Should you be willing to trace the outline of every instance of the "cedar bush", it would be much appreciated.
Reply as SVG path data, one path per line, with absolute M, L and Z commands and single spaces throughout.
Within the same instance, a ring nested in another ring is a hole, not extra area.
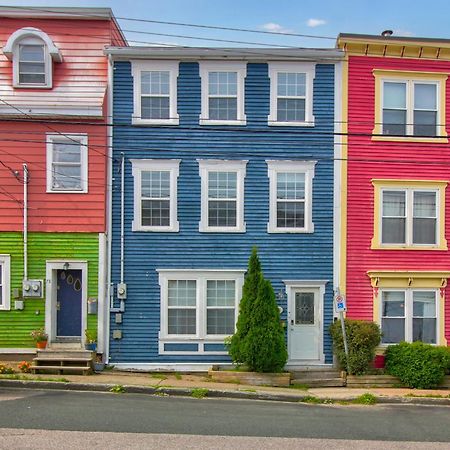
M 270 282 L 263 277 L 256 248 L 253 248 L 252 254 L 249 260 L 248 271 L 245 279 L 236 332 L 228 342 L 228 351 L 234 363 L 246 365 L 250 371 L 263 372 L 278 372 L 282 370 L 288 358 L 285 340 L 284 329 L 280 321 L 280 315 L 274 292 Z
M 330 327 L 330 331 L 333 341 L 333 346 L 334 352 L 342 369 L 348 370 L 350 375 L 361 375 L 367 372 L 371 363 L 374 359 L 376 347 L 381 343 L 381 331 L 379 327 L 376 323 L 368 321 L 345 319 L 344 321 L 346 329 L 349 356 L 348 365 L 345 352 L 341 324 L 339 320 L 333 323 Z
M 411 388 L 427 389 L 435 387 L 439 385 L 450 368 L 450 350 L 446 347 L 441 347 L 435 346 L 421 342 L 415 342 L 411 343 L 403 342 L 396 345 L 392 345 L 388 347 L 385 355 L 386 359 L 386 371 L 391 375 L 398 377 L 402 383 Z

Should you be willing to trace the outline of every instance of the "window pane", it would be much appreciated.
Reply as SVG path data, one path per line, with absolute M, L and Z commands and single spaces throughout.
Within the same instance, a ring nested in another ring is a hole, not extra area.
M 433 291 L 413 291 L 413 317 L 436 318 L 436 293 Z
M 141 193 L 142 197 L 151 198 L 170 198 L 170 171 L 141 171 Z
M 213 120 L 237 120 L 237 98 L 209 98 L 209 118 Z
M 141 119 L 170 119 L 170 101 L 169 97 L 141 97 Z
M 406 135 L 406 111 L 400 110 L 395 110 L 383 109 L 383 134 L 388 135 Z
M 424 318 L 413 318 L 413 341 L 420 341 L 432 344 L 436 344 L 436 319 Z
M 170 200 L 142 200 L 142 207 L 141 216 L 142 226 L 170 226 Z
M 40 45 L 19 45 L 19 60 L 29 62 L 44 62 L 45 53 L 44 52 L 44 46 Z
M 405 219 L 383 218 L 382 221 L 382 244 L 401 244 L 406 242 L 406 236 L 405 227 L 406 221 Z
M 33 75 L 38 74 L 42 75 L 45 74 L 45 65 L 44 63 L 34 62 L 20 62 L 19 67 L 19 71 L 21 75 L 27 75 L 25 74 Z
M 237 208 L 236 201 L 208 201 L 208 226 L 215 227 L 235 227 L 237 223 L 236 219 L 237 215 Z
M 289 202 L 277 201 L 277 228 L 304 228 L 305 224 L 305 207 L 304 202 Z
M 278 121 L 292 122 L 296 121 L 303 122 L 305 121 L 305 99 L 287 99 L 279 98 L 277 103 L 278 107 L 277 112 L 277 117 Z
M 278 96 L 306 96 L 306 73 L 278 73 Z
M 69 190 L 81 190 L 81 166 L 79 165 L 72 166 L 58 165 L 53 164 L 52 171 L 52 189 Z
M 405 317 L 405 291 L 382 291 L 382 317 Z
M 189 334 L 196 334 L 196 309 L 168 309 L 168 334 L 176 334 L 180 335 Z
M 404 217 L 406 208 L 406 191 L 383 191 L 382 195 L 383 197 L 383 213 L 382 211 L 383 216 L 394 217 Z
M 436 136 L 437 117 L 437 113 L 434 111 L 414 111 L 414 135 L 421 136 Z
M 382 318 L 382 332 L 383 334 L 382 339 L 382 343 L 398 343 L 405 340 L 405 318 Z
M 436 192 L 418 192 L 414 192 L 413 211 L 413 217 L 436 217 Z
M 209 72 L 209 95 L 226 96 L 237 96 L 237 72 Z
M 437 100 L 436 96 L 437 90 L 437 86 L 434 84 L 424 84 L 414 83 L 414 109 L 418 109 L 437 110 Z
M 64 142 L 53 142 L 53 163 L 81 163 L 81 148 L 80 144 L 74 142 L 70 143 L 66 141 Z
M 436 219 L 413 218 L 413 244 L 436 244 Z
M 305 173 L 277 173 L 277 199 L 289 199 L 300 200 L 305 198 Z
M 235 306 L 235 280 L 207 280 L 207 306 Z
M 146 95 L 169 95 L 170 90 L 169 85 L 170 75 L 169 71 L 145 71 L 141 73 L 141 94 Z
M 235 329 L 235 309 L 207 309 L 207 335 L 230 335 L 234 333 Z
M 40 74 L 33 74 L 19 73 L 19 83 L 28 84 L 45 84 L 45 75 L 44 73 Z
M 406 83 L 390 82 L 384 82 L 383 87 L 383 109 L 406 109 Z
M 312 325 L 315 323 L 315 304 L 314 300 L 315 296 L 313 292 L 297 292 L 295 295 L 295 324 Z
M 181 307 L 183 306 L 188 307 L 196 307 L 196 280 L 168 280 L 168 306 Z
M 208 172 L 208 197 L 220 199 L 220 198 L 227 199 L 236 198 L 237 194 L 237 172 Z

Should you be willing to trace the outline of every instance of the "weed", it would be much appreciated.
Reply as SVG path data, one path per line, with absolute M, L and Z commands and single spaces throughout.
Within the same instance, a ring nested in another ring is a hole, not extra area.
M 204 388 L 193 388 L 191 392 L 191 397 L 200 399 L 205 397 L 208 393 L 208 389 Z
M 117 393 L 124 393 L 125 391 L 125 389 L 123 385 L 113 385 L 109 390 L 110 392 Z
M 163 374 L 159 373 L 153 373 L 155 374 L 151 374 L 151 377 L 155 379 L 159 379 L 159 380 L 163 381 L 167 379 L 167 376 Z
M 13 374 L 15 373 L 14 369 L 8 366 L 1 364 L 0 365 L 0 374 Z
M 170 395 L 169 394 L 165 392 L 161 391 L 155 391 L 153 394 L 153 395 L 162 397 L 166 397 Z
M 175 372 L 175 373 L 174 375 L 177 380 L 182 380 L 182 376 L 179 372 Z
M 373 405 L 377 403 L 377 397 L 374 395 L 370 393 L 365 393 L 352 400 L 353 405 L 354 404 L 369 405 Z
M 23 381 L 46 381 L 59 382 L 68 383 L 71 381 L 70 380 L 63 378 L 55 378 L 45 377 L 47 378 L 40 377 L 36 377 L 36 378 L 29 376 L 25 375 L 13 374 L 8 374 L 4 375 L 0 375 L 0 379 L 25 380 Z
M 409 393 L 411 394 L 406 394 L 406 397 L 425 398 L 450 398 L 450 393 L 449 395 L 433 394 L 419 394 Z
M 303 390 L 308 390 L 309 388 L 310 387 L 306 384 L 292 384 L 288 387 L 292 389 Z
M 299 400 L 299 402 L 303 403 L 314 404 L 331 404 L 335 403 L 334 400 L 327 398 L 321 398 L 313 396 L 306 396 Z
M 244 392 L 248 392 L 255 393 L 257 392 L 256 389 L 239 389 L 239 391 Z

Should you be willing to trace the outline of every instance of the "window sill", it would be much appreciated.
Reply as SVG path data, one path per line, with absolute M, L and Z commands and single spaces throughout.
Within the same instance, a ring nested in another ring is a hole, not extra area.
M 51 85 L 45 84 L 47 85 L 21 84 L 15 84 L 14 83 L 13 88 L 18 89 L 45 89 L 49 90 L 53 88 L 53 86 Z
M 444 136 L 442 137 L 433 137 L 431 138 L 427 137 L 405 136 L 406 137 L 400 136 L 388 136 L 390 135 L 382 136 L 378 134 L 372 136 L 371 141 L 393 142 L 397 142 L 418 143 L 448 143 L 448 138 Z
M 273 234 L 310 234 L 314 233 L 314 226 L 313 223 L 310 227 L 306 228 L 280 228 L 274 227 L 269 224 L 268 223 L 267 231 L 268 233 Z
M 271 126 L 292 127 L 314 127 L 315 125 L 314 121 L 304 122 L 295 122 L 297 121 L 289 122 L 283 122 L 269 119 L 268 121 L 268 125 Z
M 168 227 L 150 227 L 136 226 L 133 221 L 132 227 L 132 231 L 135 232 L 173 232 L 179 232 L 179 225 L 177 222 L 174 226 Z
M 441 245 L 431 245 L 427 246 L 425 245 L 421 246 L 395 245 L 383 245 L 371 243 L 371 250 L 408 250 L 431 251 L 448 251 L 447 242 L 445 244 Z
M 88 190 L 87 189 L 79 190 L 51 190 L 47 189 L 46 192 L 46 193 L 51 194 L 88 194 Z
M 132 117 L 132 125 L 141 125 L 150 126 L 169 125 L 179 125 L 179 118 L 165 119 L 144 119 Z
M 211 227 L 205 226 L 200 223 L 199 228 L 199 232 L 208 233 L 245 233 L 246 231 L 246 225 L 244 224 L 243 226 L 237 227 Z
M 246 119 L 238 120 L 214 120 L 206 118 L 200 118 L 199 121 L 199 125 L 228 125 L 241 126 L 246 125 Z

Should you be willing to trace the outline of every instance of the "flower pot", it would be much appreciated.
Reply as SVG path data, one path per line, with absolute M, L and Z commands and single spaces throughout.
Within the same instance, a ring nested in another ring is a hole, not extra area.
M 374 362 L 374 368 L 379 369 L 383 369 L 385 366 L 385 355 L 375 355 Z
M 37 341 L 36 343 L 36 347 L 39 349 L 45 349 L 47 345 L 47 341 Z
M 93 343 L 86 343 L 85 345 L 85 349 L 91 351 L 96 351 L 97 345 L 95 342 Z

